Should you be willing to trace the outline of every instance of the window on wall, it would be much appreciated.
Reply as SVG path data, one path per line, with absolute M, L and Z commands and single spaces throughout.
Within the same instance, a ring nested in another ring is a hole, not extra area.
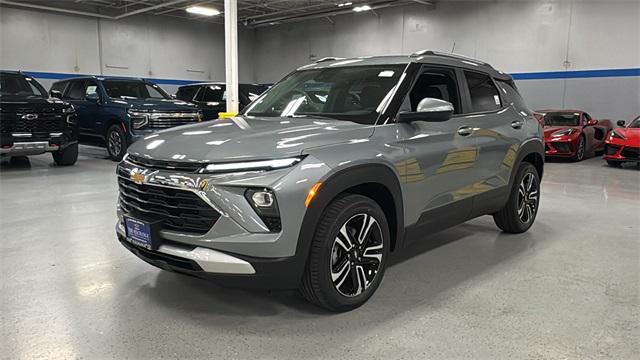
M 500 95 L 490 76 L 480 73 L 468 71 L 464 71 L 465 76 L 469 90 L 472 112 L 481 112 L 494 111 L 500 109 L 502 106 Z

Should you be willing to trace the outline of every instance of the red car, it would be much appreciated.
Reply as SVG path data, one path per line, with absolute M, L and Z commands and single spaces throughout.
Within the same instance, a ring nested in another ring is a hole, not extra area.
M 591 118 L 589 114 L 583 111 L 575 110 L 541 110 L 537 111 L 543 115 L 544 124 L 545 146 L 545 155 L 549 157 L 561 157 L 570 158 L 576 161 L 580 161 L 598 151 L 604 151 L 605 141 L 609 133 L 613 127 L 610 120 L 596 120 Z
M 621 120 L 617 124 L 622 128 L 617 128 L 611 131 L 610 135 L 607 137 L 604 158 L 610 166 L 619 167 L 625 162 L 633 162 L 640 163 L 640 115 L 624 128 L 625 122 Z

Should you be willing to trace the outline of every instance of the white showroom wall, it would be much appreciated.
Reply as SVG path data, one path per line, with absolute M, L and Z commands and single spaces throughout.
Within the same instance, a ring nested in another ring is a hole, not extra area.
M 168 80 L 224 80 L 224 26 L 215 24 L 152 16 L 135 16 L 117 21 L 4 7 L 0 7 L 0 68 L 4 69 L 69 74 L 82 74 L 143 77 Z M 254 81 L 253 66 L 253 30 L 241 30 L 239 35 L 240 81 L 250 82 Z M 170 81 L 160 81 L 161 85 L 171 91 L 177 86 Z M 54 80 L 43 78 L 41 82 L 47 86 Z
M 255 73 L 257 82 L 272 82 L 297 67 L 317 58 L 328 56 L 348 57 L 387 54 L 408 54 L 424 48 L 447 52 L 451 51 L 487 61 L 497 68 L 510 73 L 561 72 L 565 71 L 640 68 L 640 2 L 635 0 L 515 1 L 442 1 L 434 8 L 417 4 L 412 6 L 377 10 L 375 15 L 370 12 L 339 16 L 330 22 L 325 19 L 260 28 L 255 33 Z M 574 79 L 550 79 L 541 74 L 532 80 L 519 80 L 518 84 L 532 108 L 579 108 L 592 112 L 595 116 L 627 119 L 640 113 L 640 81 L 638 76 L 607 78 L 589 78 L 590 74 Z

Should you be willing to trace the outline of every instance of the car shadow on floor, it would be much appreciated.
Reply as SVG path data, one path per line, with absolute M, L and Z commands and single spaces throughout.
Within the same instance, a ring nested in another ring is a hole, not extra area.
M 348 314 L 361 314 L 339 316 L 358 316 L 381 307 L 385 311 L 376 311 L 367 322 L 383 321 L 409 310 L 416 306 L 428 306 L 442 300 L 441 295 L 451 289 L 484 273 L 501 264 L 537 247 L 539 239 L 534 239 L 531 233 L 512 235 L 502 233 L 486 221 L 474 221 L 460 225 L 432 236 L 427 240 L 416 242 L 390 257 L 390 263 L 381 286 L 366 305 Z M 332 314 L 305 301 L 297 291 L 283 292 L 262 292 L 231 289 L 218 286 L 210 282 L 161 270 L 156 278 L 156 282 L 139 288 L 139 294 L 158 306 L 211 319 L 211 326 L 224 325 L 216 320 L 219 316 L 232 317 L 263 317 L 280 316 L 290 318 L 312 318 L 325 317 Z M 545 234 L 544 224 L 538 223 L 534 226 Z

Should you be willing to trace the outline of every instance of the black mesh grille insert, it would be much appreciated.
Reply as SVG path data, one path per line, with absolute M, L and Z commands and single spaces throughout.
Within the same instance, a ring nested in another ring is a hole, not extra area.
M 626 158 L 633 159 L 640 159 L 640 148 L 632 147 L 625 147 L 621 153 L 622 156 Z
M 119 177 L 120 202 L 123 212 L 148 221 L 162 220 L 164 229 L 199 235 L 207 233 L 220 217 L 219 213 L 194 193 L 184 190 L 146 185 L 139 185 L 129 180 Z
M 13 133 L 31 133 L 33 137 L 29 139 L 48 139 L 51 133 L 63 132 L 66 128 L 66 116 L 59 113 L 55 113 L 51 111 L 42 112 L 37 112 L 33 109 L 26 109 L 19 109 L 9 112 L 4 110 L 0 114 L 0 133 L 4 136 L 9 136 Z M 35 114 L 39 116 L 35 119 L 21 119 L 24 114 Z
M 607 155 L 613 155 L 619 151 L 620 147 L 612 145 L 608 145 L 605 151 Z

